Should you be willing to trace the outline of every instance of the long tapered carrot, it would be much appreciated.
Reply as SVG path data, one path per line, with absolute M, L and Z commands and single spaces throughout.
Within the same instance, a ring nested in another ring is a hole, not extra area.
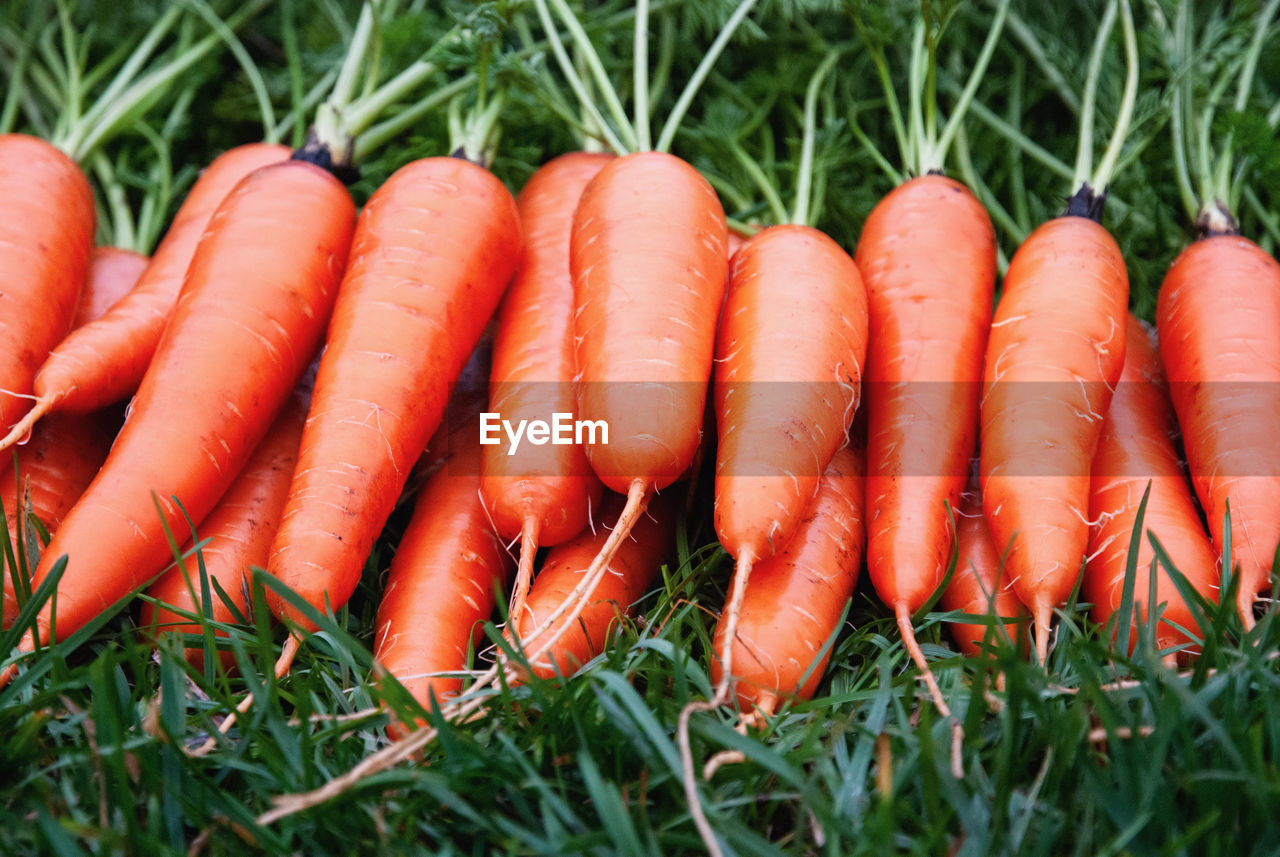
M 273 144 L 255 143 L 234 148 L 213 161 L 192 188 L 139 282 L 125 297 L 114 303 L 106 314 L 60 341 L 39 367 L 33 385 L 36 402 L 10 434 L 0 442 L 0 450 L 19 438 L 44 414 L 52 410 L 86 413 L 126 397 L 136 390 L 156 348 L 175 303 L 197 244 L 207 229 L 212 213 L 239 181 L 260 167 L 287 159 L 289 148 Z
M 867 345 L 866 291 L 853 259 L 824 233 L 806 226 L 788 224 L 769 227 L 746 241 L 734 255 L 727 295 L 717 338 L 714 394 L 718 438 L 715 495 L 715 527 L 721 543 L 735 560 L 733 591 L 722 617 L 721 670 L 726 679 L 738 674 L 731 668 L 740 600 L 751 593 L 748 583 L 755 563 L 775 556 L 793 537 L 836 450 L 846 442 L 860 390 Z
M 845 447 L 836 452 L 820 481 L 819 490 L 804 510 L 795 533 L 777 553 L 756 563 L 744 595 L 732 645 L 734 650 L 731 661 L 739 702 L 770 715 L 781 698 L 810 698 L 822 678 L 831 652 L 822 648 L 833 633 L 857 582 L 865 539 L 864 498 L 864 452 Z M 726 643 L 728 625 L 726 612 L 717 624 L 713 640 L 717 653 Z M 712 681 L 720 684 L 725 663 L 720 657 L 712 658 Z
M 1280 265 L 1255 243 L 1237 234 L 1220 234 L 1202 238 L 1186 248 L 1168 269 L 1156 303 L 1160 353 L 1180 427 L 1195 490 L 1205 511 L 1215 548 L 1222 553 L 1227 535 L 1223 520 L 1230 504 L 1232 561 L 1241 576 L 1237 603 L 1242 620 L 1251 628 L 1256 595 L 1270 588 L 1270 572 L 1280 537 L 1280 453 L 1275 442 L 1276 425 L 1280 425 L 1280 352 L 1274 330 L 1280 329 Z
M 551 420 L 554 414 L 573 414 L 573 283 L 569 265 L 569 240 L 574 212 L 586 184 L 613 158 L 609 154 L 578 152 L 554 158 L 535 173 L 517 198 L 526 245 L 519 272 L 503 300 L 498 316 L 491 374 L 490 411 L 515 424 L 523 420 Z M 511 449 L 506 442 L 483 447 L 481 492 L 498 533 L 504 540 L 520 539 L 520 561 L 510 607 L 510 616 L 519 615 L 531 578 L 538 545 L 554 545 L 576 536 L 584 527 L 601 494 L 601 485 L 592 473 L 582 445 L 521 445 Z
M 708 383 L 711 373 L 716 322 L 724 293 L 727 269 L 727 229 L 719 200 L 708 182 L 683 160 L 661 152 L 641 152 L 620 157 L 602 169 L 583 192 L 574 220 L 570 251 L 576 307 L 574 324 L 578 419 L 607 424 L 610 441 L 586 447 L 591 466 L 607 487 L 630 498 L 620 521 L 635 520 L 650 494 L 676 481 L 691 465 L 700 437 Z M 591 566 L 588 581 L 597 578 L 627 533 L 620 525 Z
M 81 495 L 102 465 L 120 422 L 118 411 L 80 415 L 62 415 L 31 432 L 28 442 L 17 450 L 18 470 L 0 468 L 0 500 L 3 504 L 10 538 L 15 540 L 20 532 L 19 518 L 25 514 L 28 498 L 33 512 L 49 533 L 55 532 L 64 515 Z M 73 323 L 77 327 L 98 317 L 116 300 L 132 287 L 147 264 L 146 256 L 115 247 L 99 247 L 91 251 L 89 271 Z M 3 617 L 0 626 L 7 627 L 16 615 L 18 607 L 11 574 L 6 572 L 3 577 Z M 12 452 L 5 452 L 4 459 L 12 459 Z
M 868 466 L 868 572 L 880 598 L 893 610 L 906 645 L 942 711 L 948 710 L 912 629 L 911 619 L 940 585 L 951 557 L 952 535 L 945 509 L 958 507 L 977 440 L 980 385 L 991 317 L 996 267 L 995 235 L 986 211 L 966 187 L 941 175 L 924 175 L 900 185 L 877 204 L 865 223 L 855 257 L 866 282 L 872 335 L 867 358 Z
M 268 570 L 319 609 L 342 606 L 354 590 L 369 553 L 426 442 L 441 420 L 452 380 L 457 377 L 492 314 L 520 258 L 521 234 L 515 201 L 500 181 L 484 168 L 458 158 L 428 158 L 403 166 L 376 191 L 362 211 L 319 369 L 298 461 L 280 529 L 272 546 Z M 267 594 L 274 613 L 307 627 L 309 623 L 276 595 Z
M 244 617 L 252 616 L 249 592 L 250 567 L 266 567 L 270 545 L 277 530 L 297 458 L 310 391 L 299 391 L 290 398 L 237 477 L 199 527 L 198 535 L 204 543 L 199 552 L 209 581 L 210 603 L 204 603 L 198 562 L 195 555 L 169 569 L 150 585 L 146 593 L 163 604 L 143 603 L 141 625 L 155 625 L 160 633 L 200 635 L 203 627 L 176 611 L 209 616 L 213 622 L 226 623 L 237 621 L 232 606 Z M 204 649 L 199 646 L 188 646 L 184 652 L 187 660 L 199 669 L 204 665 Z M 228 651 L 220 657 L 225 668 L 234 665 L 234 655 Z M 232 603 L 228 605 L 214 588 L 215 580 Z M 184 548 L 184 554 L 193 547 L 189 542 Z
M 1013 590 L 1011 577 L 1004 572 L 1001 554 L 991 536 L 983 511 L 980 492 L 965 491 L 956 512 L 956 565 L 948 585 L 941 595 L 939 603 L 943 610 L 957 610 L 1002 621 L 1012 640 L 1021 647 L 1025 639 L 1026 609 Z M 991 623 L 952 622 L 949 629 L 963 652 L 970 655 L 978 655 L 988 651 L 985 645 L 996 640 L 998 632 Z
M 456 695 L 462 689 L 462 679 L 456 675 L 466 668 L 468 649 L 480 639 L 481 624 L 493 614 L 497 592 L 504 587 L 512 564 L 489 520 L 480 497 L 480 450 L 477 426 L 469 425 L 451 435 L 449 462 L 430 479 L 416 503 L 412 518 L 397 547 L 377 614 L 374 656 L 379 665 L 398 680 L 422 706 L 430 709 L 433 697 L 440 703 Z M 387 731 L 394 737 L 404 733 L 403 725 L 396 723 Z
M 997 547 L 1008 547 L 1006 563 L 1018 595 L 1034 617 L 1037 655 L 1043 663 L 1047 650 L 1052 608 L 1065 602 L 1078 578 L 1088 542 L 1089 472 L 1107 410 L 1123 365 L 1129 277 L 1113 237 L 1093 219 L 1070 214 L 1045 223 L 1025 240 L 1011 261 L 1002 298 L 995 312 L 987 355 L 981 416 L 981 467 L 984 510 Z
M 36 372 L 52 348 L 69 330 L 87 273 L 95 226 L 94 200 L 87 179 L 76 164 L 51 144 L 23 134 L 0 134 L 0 265 L 0 356 L 0 431 L 7 433 L 29 407 Z
M 37 617 L 38 632 L 23 639 L 22 648 L 30 651 L 37 641 L 64 638 L 162 570 L 170 554 L 163 527 L 179 533 L 186 524 L 183 509 L 197 524 L 205 517 L 245 463 L 315 352 L 344 267 L 354 221 L 354 208 L 347 190 L 329 173 L 309 163 L 291 161 L 262 168 L 241 181 L 216 211 L 189 267 L 181 296 L 132 405 L 131 412 L 100 473 L 64 520 L 34 573 L 37 585 L 64 555 L 69 558 L 56 592 L 57 615 L 48 604 Z
M 650 589 L 673 541 L 676 500 L 674 493 L 655 496 L 627 539 L 613 556 L 602 579 L 579 616 L 545 653 L 530 662 L 534 673 L 544 678 L 571 674 L 603 651 L 610 630 L 619 620 L 632 614 L 635 603 Z M 534 581 L 526 603 L 527 610 L 514 620 L 521 644 L 530 652 L 565 627 L 564 620 L 546 622 L 547 617 L 566 601 L 603 545 L 625 504 L 625 498 L 613 493 L 606 496 L 598 513 L 601 524 L 552 549 Z

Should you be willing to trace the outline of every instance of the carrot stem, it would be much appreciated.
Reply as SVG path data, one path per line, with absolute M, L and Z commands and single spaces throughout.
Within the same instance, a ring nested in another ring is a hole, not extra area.
M 546 0 L 535 0 L 535 4 L 553 53 L 566 79 L 583 109 L 595 124 L 608 145 L 618 154 L 630 151 L 623 140 L 605 120 L 587 90 L 586 83 L 575 67 L 566 50 L 560 35 L 550 15 Z
M 1092 186 L 1102 192 L 1110 182 L 1132 119 L 1137 93 L 1139 73 L 1137 40 L 1131 8 L 1128 0 L 1120 0 L 1122 30 L 1125 49 L 1126 75 L 1121 105 L 1108 146 L 1091 180 Z
M 932 142 L 921 164 L 922 171 L 927 172 L 934 169 L 941 169 L 945 161 L 947 152 L 952 141 L 960 129 L 962 120 L 970 105 L 983 78 L 1005 24 L 1011 0 L 1001 0 L 989 32 L 964 88 L 936 143 Z
M 1071 186 L 1073 192 L 1089 181 L 1089 167 L 1092 160 L 1094 115 L 1097 89 L 1105 46 L 1115 23 L 1118 9 L 1118 0 L 1112 0 L 1108 4 L 1096 36 L 1090 58 L 1082 102 L 1080 135 L 1078 141 L 1077 156 Z
M 627 115 L 616 90 L 604 66 L 589 37 L 577 18 L 564 0 L 550 0 L 577 47 L 582 51 L 582 55 L 605 103 L 606 107 L 616 123 L 626 148 L 618 149 L 619 153 L 637 150 L 637 140 L 635 130 Z M 540 12 L 548 0 L 537 0 Z M 548 24 L 547 28 L 549 36 L 554 30 Z
M 637 0 L 634 32 L 633 63 L 633 77 L 634 121 L 637 145 L 640 150 L 648 150 L 651 146 L 649 94 L 648 36 L 649 0 Z
M 816 132 L 816 103 L 820 86 L 833 67 L 840 54 L 839 50 L 831 50 L 816 70 L 807 85 L 804 107 L 803 133 L 794 212 L 789 222 L 807 226 L 811 219 L 810 203 L 813 178 L 813 160 Z
M 680 124 L 692 101 L 711 69 L 739 26 L 758 0 L 742 0 L 694 71 L 667 119 L 655 147 L 655 151 L 668 152 Z

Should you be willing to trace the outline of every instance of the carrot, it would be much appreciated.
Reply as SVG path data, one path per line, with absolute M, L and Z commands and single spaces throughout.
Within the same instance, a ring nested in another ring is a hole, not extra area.
M 735 560 L 733 592 L 722 617 L 722 675 L 726 681 L 734 676 L 732 662 L 737 614 L 755 563 L 775 556 L 791 539 L 819 488 L 820 480 L 837 449 L 845 442 L 857 402 L 867 346 L 867 295 L 853 259 L 828 236 L 808 226 L 785 224 L 767 228 L 746 241 L 734 256 L 727 297 L 717 339 L 714 395 L 718 438 L 715 495 L 715 527 L 721 543 Z M 718 683 L 717 698 L 728 696 L 728 683 Z
M 195 557 L 173 566 L 151 584 L 146 593 L 160 603 L 144 602 L 140 622 L 145 626 L 155 625 L 161 633 L 201 635 L 202 625 L 183 616 L 181 612 L 207 616 L 215 623 L 237 622 L 233 606 L 243 618 L 253 614 L 249 596 L 249 568 L 266 566 L 270 544 L 277 530 L 298 453 L 309 393 L 295 391 L 230 487 L 200 526 L 198 535 L 205 543 L 200 552 L 212 597 L 209 603 L 203 601 L 202 582 Z M 186 647 L 185 658 L 197 669 L 203 669 L 205 651 L 199 646 Z M 234 655 L 228 650 L 220 658 L 225 669 L 234 666 Z M 215 581 L 232 601 L 230 606 L 214 590 Z M 186 544 L 183 553 L 191 551 L 193 543 Z
M 149 258 L 134 251 L 117 247 L 104 246 L 93 248 L 90 255 L 90 266 L 81 296 L 74 315 L 71 328 L 73 332 L 103 316 L 111 307 L 134 287 L 149 264 Z
M 0 197 L 4 207 L 0 217 L 0 271 L 4 271 L 4 287 L 0 291 L 0 367 L 0 431 L 8 432 L 27 408 L 36 372 L 50 350 L 69 331 L 88 269 L 95 225 L 94 199 L 87 180 L 77 165 L 57 148 L 34 137 L 14 133 L 0 135 Z
M 584 187 L 613 156 L 607 154 L 579 152 L 558 156 L 535 172 L 516 200 L 526 241 L 521 269 L 504 298 L 498 316 L 490 381 L 492 392 L 489 410 L 514 424 L 522 420 L 550 420 L 555 413 L 573 413 L 573 283 L 569 267 L 569 238 L 575 209 Z M 582 445 L 534 445 L 526 443 L 510 449 L 504 444 L 483 447 L 481 493 L 496 530 L 503 540 L 520 539 L 520 562 L 508 615 L 518 615 L 527 592 L 538 545 L 554 545 L 576 536 L 586 524 L 601 495 L 601 485 L 591 472 Z
M 868 470 L 866 482 L 868 519 L 868 572 L 878 595 L 893 611 L 906 646 L 927 682 L 940 711 L 949 711 L 914 634 L 911 619 L 941 584 L 951 558 L 952 535 L 945 509 L 958 507 L 977 439 L 980 385 L 991 317 L 996 265 L 995 233 L 987 213 L 967 187 L 940 175 L 923 175 L 898 186 L 871 211 L 859 239 L 856 260 L 866 282 L 871 335 L 867 358 Z
M 17 451 L 18 470 L 0 468 L 0 501 L 3 505 L 11 541 L 18 539 L 22 528 L 18 526 L 29 497 L 32 511 L 49 533 L 54 532 L 70 507 L 81 495 L 103 463 L 120 422 L 116 412 L 61 416 L 32 433 L 28 443 Z M 75 315 L 75 326 L 92 321 L 134 284 L 147 263 L 146 258 L 134 252 L 112 247 L 102 247 L 91 250 L 89 271 Z M 3 574 L 3 604 L 1 626 L 6 627 L 12 623 L 18 608 L 11 574 Z
M 372 196 L 362 212 L 351 247 L 351 261 L 340 288 L 281 525 L 271 548 L 268 570 L 318 609 L 340 608 L 354 591 L 364 564 L 426 442 L 442 418 L 451 381 L 457 377 L 505 289 L 520 256 L 521 239 L 517 208 L 509 192 L 489 171 L 467 161 L 448 157 L 418 160 L 396 171 Z M 274 593 L 267 593 L 274 614 L 308 628 L 310 623 Z
M 1128 316 L 1124 369 L 1109 410 L 1092 466 L 1090 516 L 1094 520 L 1082 588 L 1083 597 L 1094 604 L 1093 617 L 1102 625 L 1120 608 L 1131 537 L 1144 493 L 1151 487 L 1143 519 L 1143 530 L 1159 539 L 1174 565 L 1200 594 L 1216 602 L 1218 578 L 1214 554 L 1195 507 L 1189 483 L 1180 466 L 1173 438 L 1178 428 L 1164 381 L 1159 355 L 1151 335 L 1133 315 Z M 1189 632 L 1196 632 L 1197 624 L 1173 580 L 1166 574 L 1157 574 L 1156 605 L 1165 605 L 1161 621 L 1156 627 L 1156 643 L 1162 649 L 1190 642 Z M 1155 552 L 1145 537 L 1138 546 L 1133 593 L 1135 611 L 1128 639 L 1132 649 L 1138 625 L 1154 605 L 1141 606 L 1148 597 Z
M 1178 420 L 1195 489 L 1206 514 L 1215 549 L 1222 554 L 1230 537 L 1233 564 L 1241 575 L 1236 604 L 1246 627 L 1252 627 L 1256 595 L 1270 588 L 1270 569 L 1280 541 L 1280 458 L 1274 440 L 1280 404 L 1273 392 L 1280 377 L 1280 348 L 1273 332 L 1280 327 L 1280 265 L 1253 242 L 1236 234 L 1213 234 L 1188 245 L 1169 268 L 1158 296 L 1157 315 L 1160 353 Z M 1230 502 L 1230 532 L 1223 522 Z
M 836 452 L 821 479 L 819 490 L 804 510 L 794 534 L 777 553 L 756 563 L 741 603 L 740 614 L 732 644 L 732 664 L 739 702 L 771 715 L 779 698 L 811 698 L 824 673 L 831 651 L 822 647 L 831 638 L 857 581 L 865 538 L 864 499 L 864 452 L 845 447 Z M 716 652 L 723 648 L 728 630 L 727 610 L 717 624 L 713 641 Z M 722 681 L 724 660 L 713 658 L 711 677 L 718 684 Z M 726 599 L 732 601 L 736 593 L 731 587 Z
M 430 709 L 433 697 L 440 702 L 456 696 L 462 688 L 462 678 L 444 674 L 461 672 L 466 669 L 468 649 L 481 639 L 481 626 L 494 612 L 496 592 L 505 586 L 511 569 L 508 555 L 489 522 L 479 494 L 481 452 L 474 423 L 451 436 L 451 460 L 430 479 L 415 505 L 413 516 L 396 550 L 377 615 L 374 658 L 381 667 L 397 679 L 424 708 Z M 387 731 L 395 738 L 405 733 L 398 722 Z
M 131 412 L 101 471 L 59 528 L 35 572 L 37 585 L 64 556 L 70 557 L 56 590 L 57 616 L 47 604 L 37 618 L 37 630 L 25 636 L 20 649 L 31 652 L 37 642 L 66 637 L 162 570 L 170 554 L 163 528 L 178 532 L 186 526 L 183 509 L 198 525 L 229 486 L 265 433 L 317 348 L 346 259 L 355 214 L 348 192 L 333 176 L 312 164 L 291 161 L 262 168 L 245 178 L 218 207 L 192 261 L 181 296 L 132 405 Z M 0 680 L 11 678 L 15 664 Z
M 1004 617 L 1003 623 L 1020 649 L 1025 636 L 1025 609 L 1012 588 L 1012 580 L 1004 572 L 1000 552 L 992 538 L 983 513 L 981 495 L 977 490 L 964 492 L 957 514 L 955 539 L 957 558 L 952 576 L 940 599 L 942 609 L 992 617 Z M 964 653 L 973 656 L 989 651 L 988 644 L 998 632 L 992 624 L 953 622 L 950 626 L 951 633 Z
M 636 602 L 650 589 L 673 542 L 676 502 L 671 493 L 654 498 L 648 505 L 648 515 L 642 516 L 632 529 L 630 538 L 614 553 L 604 575 L 579 616 L 567 629 L 564 617 L 548 622 L 548 617 L 565 602 L 584 577 L 585 571 L 608 538 L 610 530 L 603 526 L 584 532 L 551 550 L 529 593 L 525 611 L 514 619 L 517 634 L 526 650 L 533 651 L 539 643 L 561 634 L 549 649 L 529 663 L 534 673 L 543 678 L 570 675 L 603 651 L 611 629 L 622 619 L 633 614 Z M 604 500 L 600 510 L 601 520 L 616 520 L 626 504 L 624 497 L 610 493 Z
M 84 414 L 133 394 L 147 368 L 176 301 L 191 259 L 215 209 L 240 180 L 260 167 L 287 159 L 289 151 L 285 146 L 258 143 L 237 147 L 215 159 L 196 182 L 138 283 L 98 319 L 73 332 L 44 358 L 34 379 L 35 405 L 0 443 L 1 450 L 20 438 L 45 413 L 57 410 Z
M 991 327 L 983 381 L 980 472 L 984 510 L 993 539 L 1005 555 L 1016 593 L 1032 614 L 1037 659 L 1046 662 L 1052 610 L 1066 600 L 1079 577 L 1088 542 L 1089 472 L 1107 410 L 1123 367 L 1129 279 L 1116 241 L 1100 224 L 1107 183 L 1115 167 L 1136 99 L 1138 73 L 1136 36 L 1128 1 L 1108 5 L 1091 54 L 1082 115 L 1084 119 L 1073 182 L 1076 188 L 1064 215 L 1039 226 L 1024 240 L 1011 261 Z M 1114 25 L 1118 9 L 1122 9 L 1127 73 L 1120 109 L 1106 152 L 1092 176 L 1087 176 L 1090 156 L 1093 102 L 1105 43 Z

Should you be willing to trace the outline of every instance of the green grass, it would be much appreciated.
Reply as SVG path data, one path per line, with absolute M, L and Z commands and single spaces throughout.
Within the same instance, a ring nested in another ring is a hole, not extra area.
M 728 568 L 721 552 L 710 547 L 668 565 L 663 582 L 606 652 L 562 684 L 538 680 L 494 693 L 475 720 L 442 727 L 423 759 L 377 773 L 329 803 L 260 827 L 255 820 L 279 795 L 318 788 L 385 744 L 383 701 L 408 716 L 414 704 L 397 688 L 380 690 L 369 682 L 369 632 L 377 565 L 350 606 L 309 638 L 291 675 L 265 682 L 282 633 L 265 622 L 227 627 L 242 678 L 190 668 L 173 639 L 155 650 L 127 615 L 103 627 L 74 655 L 45 651 L 0 698 L 0 854 L 183 854 L 194 841 L 205 854 L 239 854 L 250 844 L 267 854 L 653 854 L 698 853 L 702 848 L 684 802 L 674 731 L 680 707 L 712 693 L 705 667 L 711 622 Z M 739 735 L 732 711 L 694 716 L 694 757 L 702 761 L 721 749 L 740 749 L 749 761 L 723 768 L 699 789 L 726 851 L 739 854 L 959 853 L 964 854 L 1162 854 L 1273 853 L 1280 825 L 1272 809 L 1280 798 L 1277 627 L 1269 613 L 1246 638 L 1230 608 L 1211 612 L 1204 654 L 1189 673 L 1164 667 L 1144 625 L 1132 659 L 1118 657 L 1078 604 L 1064 609 L 1047 671 L 1002 646 L 992 659 L 965 659 L 950 651 L 944 631 L 951 614 L 930 613 L 921 632 L 945 693 L 966 727 L 964 779 L 949 775 L 949 729 L 930 705 L 884 611 L 863 586 L 856 595 L 817 698 L 782 710 L 764 729 Z M 256 703 L 211 754 L 191 757 L 246 686 Z M 983 698 L 998 671 L 1007 681 L 994 711 Z M 886 792 L 877 739 L 888 742 L 892 788 Z

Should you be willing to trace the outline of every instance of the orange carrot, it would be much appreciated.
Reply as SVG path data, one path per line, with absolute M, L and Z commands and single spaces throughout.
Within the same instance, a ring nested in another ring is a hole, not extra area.
M 676 501 L 673 493 L 655 496 L 648 505 L 648 514 L 638 520 L 627 539 L 613 555 L 605 572 L 578 618 L 545 653 L 530 662 L 534 672 L 541 677 L 568 676 L 603 651 L 610 632 L 619 620 L 632 614 L 635 603 L 650 589 L 673 542 Z M 525 609 L 514 621 L 522 645 L 529 652 L 564 629 L 564 618 L 546 623 L 549 616 L 565 603 L 610 535 L 608 527 L 600 526 L 594 531 L 586 531 L 550 551 L 530 590 Z M 611 493 L 605 497 L 600 512 L 601 521 L 615 521 L 625 506 L 625 498 Z M 547 626 L 538 633 L 534 633 L 544 622 Z
M 586 450 L 593 469 L 608 488 L 628 496 L 627 508 L 585 576 L 588 588 L 596 581 L 642 511 L 649 495 L 675 481 L 691 467 L 701 435 L 707 386 L 711 374 L 716 321 L 724 293 L 727 270 L 727 231 L 722 206 L 708 182 L 688 163 L 665 153 L 648 151 L 624 155 L 604 167 L 585 189 L 574 218 L 570 255 L 576 307 L 574 321 L 578 419 L 607 424 L 610 443 L 590 445 Z
M 0 292 L 0 398 L 0 432 L 7 433 L 29 407 L 35 374 L 51 349 L 69 331 L 87 274 L 95 226 L 94 200 L 87 180 L 78 166 L 54 146 L 23 134 L 4 134 L 0 136 L 0 198 L 4 206 L 0 221 L 0 269 L 5 280 Z
M 37 401 L 21 422 L 0 444 L 0 450 L 19 438 L 50 409 L 84 414 L 129 396 L 137 389 L 175 304 L 196 247 L 207 228 L 213 212 L 236 184 L 257 168 L 286 159 L 289 148 L 270 144 L 249 144 L 229 151 L 213 161 L 196 182 L 136 286 L 98 319 L 84 326 L 62 341 L 42 362 L 33 384 Z
M 279 532 L 272 544 L 268 570 L 318 609 L 341 607 L 354 591 L 371 548 L 391 512 L 413 466 L 442 417 L 451 383 L 458 375 L 493 312 L 520 258 L 521 242 L 518 212 L 509 191 L 489 171 L 460 158 L 420 159 L 400 169 L 375 192 L 361 214 L 318 373 L 297 465 Z M 274 593 L 267 594 L 274 614 L 309 628 L 310 623 Z
M 780 698 L 811 698 L 821 679 L 831 652 L 821 649 L 834 632 L 857 581 L 864 542 L 864 453 L 845 447 L 836 452 L 821 479 L 818 492 L 805 508 L 795 533 L 777 553 L 756 563 L 743 598 L 732 646 L 731 667 L 735 676 L 739 702 L 771 714 Z M 724 647 L 728 626 L 726 610 L 717 624 L 713 643 L 716 653 Z M 723 677 L 723 659 L 712 659 L 712 680 L 719 684 Z M 736 592 L 731 588 L 727 600 L 732 601 Z
M 1089 473 L 1104 419 L 1124 361 L 1128 276 L 1118 247 L 1108 231 L 1088 216 L 1066 215 L 1042 224 L 1021 245 L 1011 261 L 990 334 L 981 411 L 981 473 L 984 510 L 996 545 L 1007 552 L 1006 565 L 1019 598 L 1033 613 L 1037 657 L 1045 662 L 1052 609 L 1065 602 L 1079 575 L 1088 542 Z
M 235 614 L 212 586 L 216 581 L 242 616 L 250 617 L 249 568 L 266 566 L 270 544 L 278 527 L 297 457 L 310 392 L 295 392 L 232 484 L 200 526 L 197 535 L 205 543 L 200 552 L 209 582 L 212 601 L 207 605 L 202 602 L 202 584 L 195 556 L 171 567 L 148 588 L 147 594 L 172 608 L 148 602 L 143 604 L 141 621 L 144 626 L 155 624 L 160 632 L 199 635 L 203 628 L 178 612 L 207 615 L 216 623 L 236 622 Z M 203 647 L 189 645 L 184 652 L 187 660 L 199 670 L 204 666 Z M 230 669 L 235 663 L 233 654 L 226 650 L 221 657 L 224 668 Z M 190 541 L 183 549 L 184 554 L 192 548 Z
M 879 596 L 894 612 L 909 650 L 928 681 L 932 675 L 915 641 L 910 619 L 940 585 L 950 560 L 953 542 L 945 507 L 957 508 L 966 483 L 977 438 L 980 385 L 991 315 L 996 266 L 994 229 L 983 207 L 964 185 L 939 175 L 924 175 L 897 187 L 871 211 L 859 240 L 856 258 L 866 283 L 872 335 L 867 357 L 868 467 L 868 572 Z
M 994 617 L 1006 617 L 1005 626 L 1012 639 L 1021 647 L 1025 634 L 1025 619 L 1026 610 L 1013 590 L 1011 578 L 1003 572 L 1000 552 L 992 538 L 983 512 L 980 493 L 976 490 L 964 492 L 956 514 L 956 539 L 957 561 L 950 581 L 940 598 L 941 609 Z M 984 653 L 986 641 L 995 641 L 997 632 L 991 624 L 954 622 L 950 626 L 951 633 L 964 653 L 975 656 Z
M 1274 332 L 1280 328 L 1280 265 L 1253 242 L 1236 234 L 1215 234 L 1190 244 L 1171 265 L 1159 293 L 1157 308 L 1160 353 L 1182 434 L 1195 489 L 1207 518 L 1215 549 L 1221 554 L 1226 543 L 1225 514 L 1230 504 L 1232 561 L 1241 576 L 1237 605 L 1246 627 L 1254 625 L 1253 604 L 1258 594 L 1271 588 L 1270 572 L 1280 539 L 1280 452 L 1275 443 L 1276 426 L 1280 424 L 1280 398 L 1275 395 L 1280 378 L 1280 348 Z
M 56 592 L 56 629 L 49 604 L 37 617 L 39 642 L 66 637 L 162 570 L 171 554 L 162 528 L 180 533 L 187 523 L 174 498 L 197 524 L 206 516 L 249 458 L 316 350 L 344 266 L 354 220 L 353 205 L 344 187 L 326 171 L 307 163 L 292 161 L 261 168 L 242 181 L 217 209 L 191 263 L 180 299 L 132 405 L 130 415 L 97 477 L 63 521 L 34 574 L 37 585 L 63 556 L 70 556 Z M 30 632 L 21 644 L 24 651 L 33 650 L 36 640 Z
M 573 414 L 573 283 L 569 267 L 569 240 L 574 211 L 586 185 L 612 157 L 608 154 L 579 152 L 563 155 L 547 163 L 534 174 L 516 199 L 526 240 L 520 271 L 503 300 L 498 316 L 490 380 L 492 391 L 489 410 L 504 420 L 551 420 L 555 413 Z M 520 563 L 510 607 L 512 615 L 518 614 L 528 589 L 538 545 L 555 545 L 580 533 L 601 496 L 601 484 L 592 474 L 582 445 L 521 445 L 511 449 L 504 443 L 483 447 L 481 493 L 498 534 L 505 540 L 520 539 Z
M 1145 621 L 1154 553 L 1146 532 L 1158 538 L 1175 566 L 1202 596 L 1217 601 L 1218 575 L 1214 554 L 1195 507 L 1190 486 L 1180 466 L 1173 440 L 1177 425 L 1164 381 L 1159 355 L 1151 335 L 1133 315 L 1128 316 L 1124 370 L 1110 406 L 1092 466 L 1090 516 L 1094 520 L 1082 588 L 1083 597 L 1094 604 L 1093 619 L 1103 625 L 1120 607 L 1129 547 L 1139 505 L 1150 484 L 1133 586 L 1134 617 L 1131 649 L 1139 622 Z M 1156 604 L 1164 604 L 1164 613 L 1156 631 L 1157 645 L 1164 649 L 1190 641 L 1186 632 L 1198 631 L 1193 615 L 1168 573 L 1157 574 Z
M 479 495 L 480 451 L 477 428 L 473 423 L 451 436 L 451 460 L 429 480 L 416 505 L 411 520 L 395 552 L 376 621 L 374 659 L 429 710 L 433 696 L 441 702 L 456 695 L 462 689 L 462 679 L 442 673 L 459 673 L 467 667 L 467 650 L 481 638 L 481 626 L 494 612 L 496 592 L 506 584 L 510 566 L 508 555 L 489 522 Z M 388 732 L 396 737 L 403 733 L 403 727 L 396 723 Z
M 18 470 L 0 468 L 0 500 L 3 504 L 11 541 L 19 536 L 18 523 L 29 497 L 32 511 L 50 534 L 55 531 L 66 513 L 87 487 L 104 461 L 120 422 L 119 413 L 100 413 L 60 416 L 31 433 L 29 441 L 17 450 Z M 133 285 L 147 264 L 146 258 L 131 251 L 111 247 L 93 248 L 88 274 L 75 315 L 75 326 L 92 321 Z M 3 575 L 3 602 L 1 626 L 6 627 L 12 623 L 18 609 L 11 573 Z M 13 459 L 12 453 L 4 453 L 5 459 Z M 22 486 L 17 485 L 21 473 Z

